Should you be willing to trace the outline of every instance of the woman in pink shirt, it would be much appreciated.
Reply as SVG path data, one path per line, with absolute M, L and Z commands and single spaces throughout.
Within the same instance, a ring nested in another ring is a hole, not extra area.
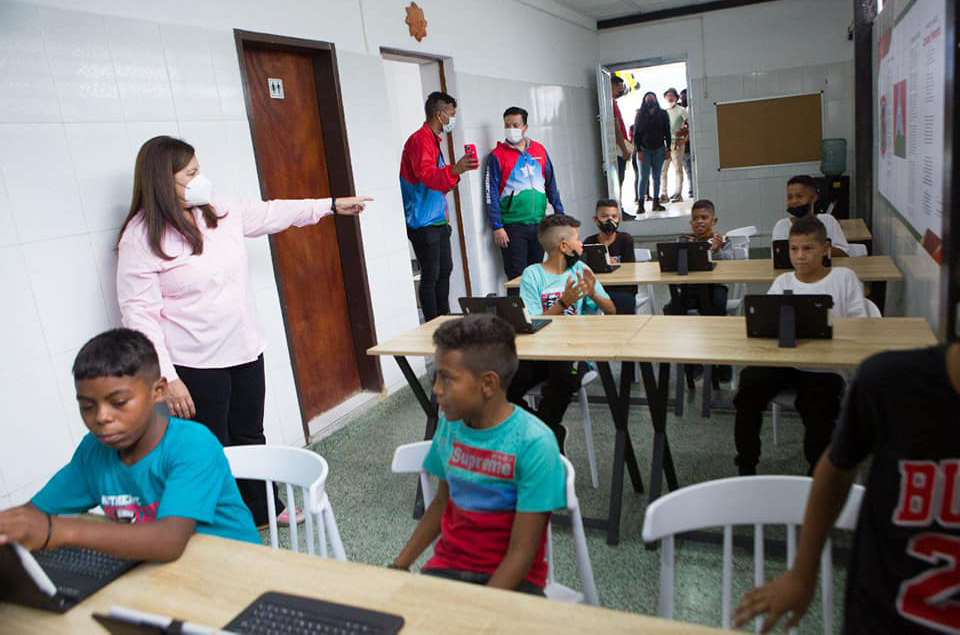
M 224 446 L 265 443 L 263 424 L 265 388 L 262 339 L 256 329 L 252 293 L 248 285 L 248 264 L 244 238 L 280 232 L 292 226 L 307 226 L 330 214 L 359 214 L 369 197 L 260 201 L 229 201 L 212 196 L 212 183 L 201 174 L 193 146 L 165 135 L 148 140 L 140 150 L 136 161 L 132 205 L 120 234 L 117 289 L 123 324 L 146 334 L 157 348 L 163 377 L 167 380 L 167 404 L 173 417 L 196 420 L 208 426 Z M 259 526 L 267 522 L 266 494 L 262 483 L 240 481 L 240 489 Z

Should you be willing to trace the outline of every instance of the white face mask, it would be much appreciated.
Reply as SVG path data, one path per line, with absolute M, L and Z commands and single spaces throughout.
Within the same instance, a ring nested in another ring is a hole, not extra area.
M 512 144 L 517 144 L 521 142 L 523 138 L 523 132 L 522 128 L 505 128 L 505 136 L 507 141 Z
M 198 206 L 210 204 L 213 187 L 212 182 L 202 174 L 198 172 L 188 183 L 185 188 L 185 201 L 192 206 Z
M 445 124 L 443 124 L 442 128 L 443 132 L 448 134 L 452 132 L 454 128 L 456 120 L 456 116 L 450 116 L 449 121 Z

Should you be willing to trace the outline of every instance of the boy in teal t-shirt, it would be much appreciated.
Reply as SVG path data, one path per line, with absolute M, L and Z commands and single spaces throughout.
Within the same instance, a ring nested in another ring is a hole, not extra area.
M 553 215 L 544 218 L 539 227 L 538 238 L 547 255 L 543 263 L 531 265 L 523 271 L 520 286 L 520 296 L 529 315 L 552 315 L 616 314 L 615 306 L 589 267 L 580 260 L 583 248 L 579 233 L 580 222 L 571 216 Z M 531 388 L 545 381 L 539 406 L 535 414 L 554 431 L 562 453 L 565 452 L 566 428 L 561 422 L 574 393 L 579 389 L 581 375 L 587 365 L 566 361 L 523 360 L 508 390 L 508 400 L 522 407 L 527 407 L 524 397 Z
M 90 433 L 83 438 L 72 459 L 26 504 L 0 513 L 0 543 L 17 541 L 29 549 L 51 549 L 61 546 L 84 547 L 131 559 L 164 561 L 178 558 L 194 531 L 260 544 L 250 512 L 242 500 L 219 441 L 201 424 L 163 416 L 154 408 L 163 398 L 165 382 L 160 376 L 158 358 L 152 343 L 141 333 L 127 329 L 117 329 L 100 334 L 85 344 L 78 354 L 73 369 L 80 413 Z M 112 524 L 59 516 L 85 512 L 99 504 Z
M 436 374 L 434 389 L 442 415 L 423 468 L 440 479 L 437 494 L 392 567 L 406 570 L 439 535 L 434 554 L 424 566 L 421 572 L 448 578 L 542 595 L 548 568 L 544 557 L 547 525 L 551 511 L 565 506 L 565 472 L 554 437 L 546 426 L 530 414 L 506 401 L 505 389 L 517 367 L 513 328 L 501 319 L 491 315 L 478 315 L 444 323 L 434 334 Z

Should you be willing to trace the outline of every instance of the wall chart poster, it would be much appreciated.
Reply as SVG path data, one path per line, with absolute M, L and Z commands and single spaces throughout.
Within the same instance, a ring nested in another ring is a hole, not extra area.
M 943 171 L 945 40 L 944 36 L 946 0 L 914 0 L 898 17 L 893 17 L 894 2 L 878 18 L 879 33 L 877 49 L 878 69 L 877 84 L 878 152 L 878 190 L 906 221 L 923 243 L 924 248 L 940 263 L 941 252 Z

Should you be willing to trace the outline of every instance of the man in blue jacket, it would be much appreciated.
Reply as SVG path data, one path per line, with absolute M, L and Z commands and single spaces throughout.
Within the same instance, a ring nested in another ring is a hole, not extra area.
M 426 121 L 423 126 L 410 136 L 404 146 L 399 174 L 408 237 L 411 242 L 420 267 L 421 275 L 419 290 L 420 305 L 426 321 L 449 312 L 449 280 L 452 268 L 448 206 L 445 195 L 459 182 L 459 175 L 468 170 L 475 169 L 479 166 L 476 156 L 466 155 L 452 165 L 446 165 L 440 147 L 441 133 L 450 134 L 454 128 L 457 102 L 453 97 L 443 92 L 432 92 L 425 102 Z

